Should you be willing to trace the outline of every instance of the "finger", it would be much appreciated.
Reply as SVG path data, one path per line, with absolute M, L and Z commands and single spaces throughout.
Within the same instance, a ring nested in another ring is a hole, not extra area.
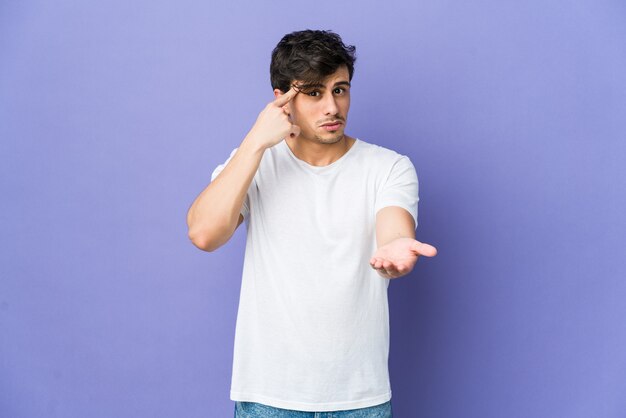
M 385 262 L 383 266 L 388 274 L 392 276 L 394 276 L 398 274 L 398 271 L 394 263 L 390 262 Z
M 391 279 L 390 275 L 389 275 L 383 270 L 378 270 L 377 272 L 380 277 L 383 278 L 387 279 Z
M 381 266 L 382 267 L 376 268 L 374 268 L 378 274 L 385 278 L 392 278 L 392 275 Z
M 299 90 L 298 90 L 292 86 L 289 91 L 282 95 L 277 97 L 273 102 L 275 106 L 281 107 L 285 105 L 294 97 L 299 93 Z
M 382 270 L 388 275 L 392 276 L 394 273 L 393 263 L 390 262 L 386 260 L 384 260 L 382 264 Z
M 433 257 L 437 255 L 437 249 L 433 246 L 429 244 L 423 243 L 416 241 L 412 247 L 411 249 L 416 253 L 419 255 L 421 255 L 429 257 Z
M 386 278 L 390 278 L 391 279 L 396 277 L 400 274 L 395 271 L 396 270 L 390 269 L 381 269 L 381 271 L 385 276 L 386 274 Z

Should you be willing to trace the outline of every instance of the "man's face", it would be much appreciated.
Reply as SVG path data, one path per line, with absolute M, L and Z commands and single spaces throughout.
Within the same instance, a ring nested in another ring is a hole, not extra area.
M 326 78 L 321 84 L 313 85 L 304 85 L 296 80 L 293 84 L 301 91 L 286 106 L 291 118 L 292 123 L 300 127 L 301 131 L 297 139 L 305 139 L 320 143 L 331 144 L 339 141 L 343 138 L 350 104 L 350 90 L 349 73 L 346 66 L 340 66 L 337 71 Z

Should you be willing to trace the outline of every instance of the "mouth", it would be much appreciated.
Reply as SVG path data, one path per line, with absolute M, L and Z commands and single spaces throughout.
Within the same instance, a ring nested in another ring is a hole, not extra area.
M 342 124 L 342 122 L 340 121 L 332 121 L 334 122 L 329 122 L 321 125 L 321 129 L 322 128 L 328 131 L 334 131 L 338 129 Z

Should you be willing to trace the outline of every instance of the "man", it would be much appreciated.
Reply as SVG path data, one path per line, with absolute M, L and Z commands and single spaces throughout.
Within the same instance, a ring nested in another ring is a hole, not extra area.
M 350 89 L 354 68 L 354 47 L 344 45 L 340 37 L 332 32 L 306 30 L 285 35 L 273 51 L 270 70 L 275 99 L 264 108 L 246 137 L 225 162 L 214 170 L 209 186 L 196 198 L 188 213 L 189 236 L 196 247 L 212 252 L 227 242 L 239 225 L 246 219 L 247 238 L 235 339 L 231 393 L 238 417 L 320 417 L 320 412 L 333 411 L 332 417 L 391 417 L 391 391 L 388 372 L 389 326 L 387 291 L 389 280 L 410 273 L 420 255 L 436 256 L 436 248 L 416 240 L 418 185 L 416 171 L 408 157 L 345 134 L 350 102 Z

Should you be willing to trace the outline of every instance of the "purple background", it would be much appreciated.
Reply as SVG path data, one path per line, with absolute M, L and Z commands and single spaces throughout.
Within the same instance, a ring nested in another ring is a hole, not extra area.
M 411 156 L 420 180 L 418 239 L 438 246 L 438 257 L 420 260 L 412 274 L 391 283 L 391 373 L 394 411 L 397 417 L 555 418 L 625 417 L 626 411 L 626 7 L 622 1 L 533 1 L 310 2 L 304 5 L 288 2 L 213 3 L 197 1 L 2 2 L 0 8 L 0 417 L 229 417 L 234 412 L 229 396 L 233 341 L 245 239 L 243 227 L 216 254 L 199 251 L 188 241 L 185 215 L 194 198 L 208 183 L 212 171 L 238 145 L 264 105 L 272 98 L 268 69 L 271 50 L 284 33 L 306 28 L 333 29 L 358 49 L 348 133 Z

